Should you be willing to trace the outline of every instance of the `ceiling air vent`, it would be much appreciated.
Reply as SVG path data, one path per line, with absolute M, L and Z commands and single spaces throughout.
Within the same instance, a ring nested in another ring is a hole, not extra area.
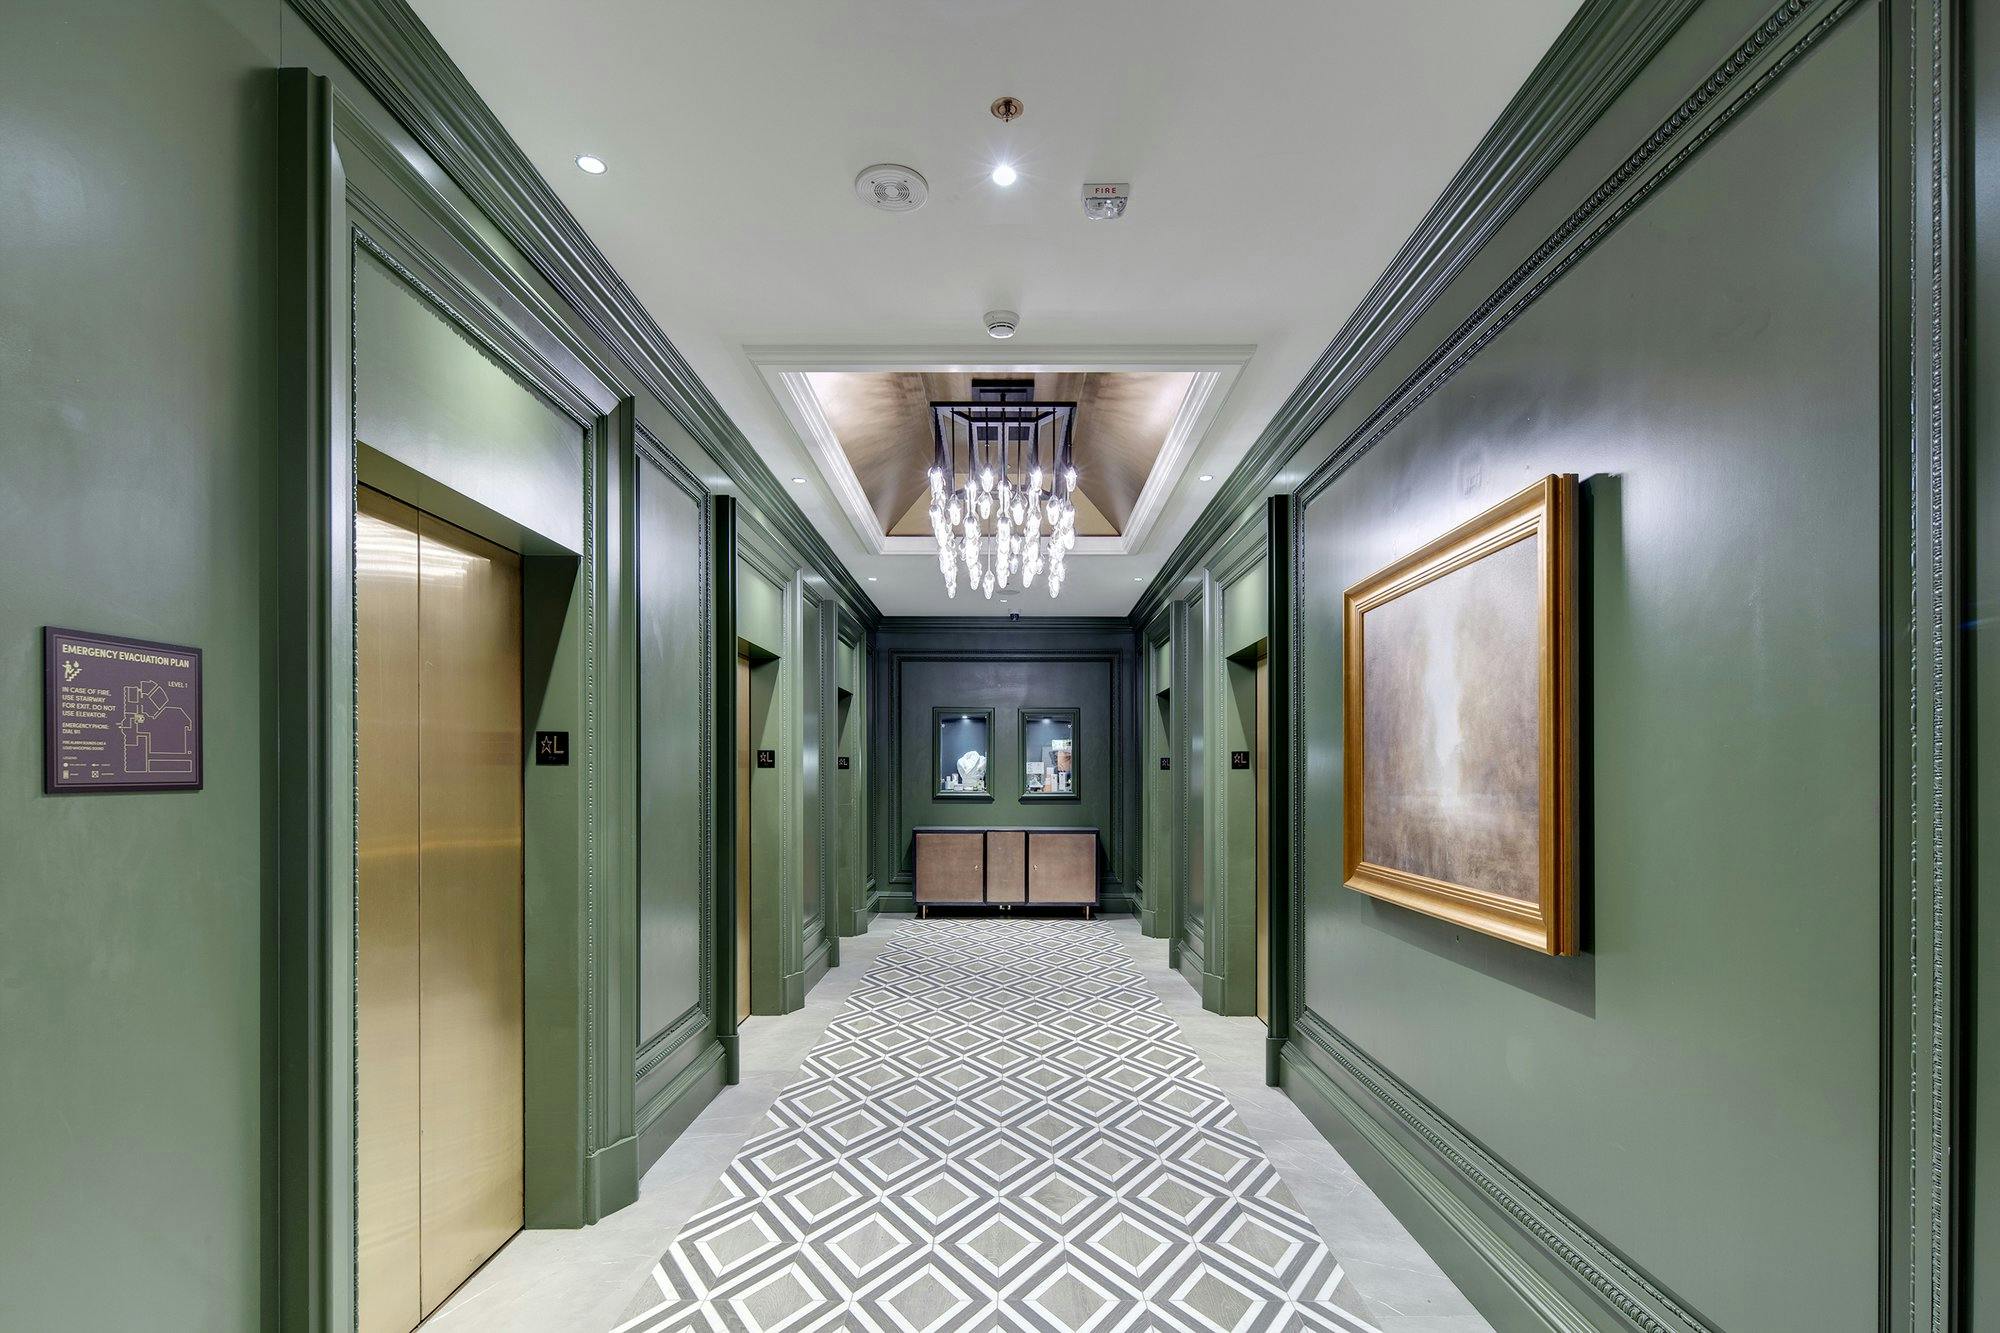
M 927 199 L 928 189 L 925 179 L 915 169 L 895 164 L 877 164 L 862 171 L 856 179 L 855 187 L 858 197 L 875 208 L 894 213 L 911 212 L 922 206 Z

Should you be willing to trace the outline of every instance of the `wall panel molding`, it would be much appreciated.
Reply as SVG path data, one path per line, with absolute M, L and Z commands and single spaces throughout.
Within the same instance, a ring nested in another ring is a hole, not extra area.
M 1965 789 L 1959 742 L 1969 712 L 1959 701 L 1963 644 L 1958 630 L 1963 571 L 1964 384 L 1966 174 L 1961 137 L 1963 10 L 1954 0 L 1886 0 L 1883 123 L 1887 180 L 1884 223 L 1885 508 L 1884 573 L 1892 725 L 1884 727 L 1889 790 L 1885 797 L 1887 930 L 1884 1078 L 1885 1164 L 1883 1250 L 1891 1328 L 1947 1333 L 1960 1326 L 1965 1296 L 1961 1179 L 1965 1133 L 1961 1012 L 1965 999 L 1960 957 L 1965 872 L 1960 809 Z
M 691 1072 L 721 1060 L 721 1048 L 714 1040 L 717 1030 L 717 928 L 715 901 L 717 841 L 715 823 L 714 783 L 703 776 L 696 781 L 697 869 L 696 999 L 683 1010 L 651 1031 L 637 1030 L 633 1061 L 639 1170 L 643 1171 L 672 1137 L 696 1111 L 712 1092 L 715 1081 Z M 641 467 L 651 467 L 695 507 L 697 550 L 695 554 L 696 622 L 699 628 L 697 681 L 697 751 L 705 775 L 718 772 L 713 720 L 715 651 L 711 557 L 714 508 L 709 490 L 643 425 L 635 425 L 634 448 Z M 686 1095 L 697 1098 L 687 1109 L 676 1111 L 675 1100 Z M 676 960 L 650 960 L 652 966 L 677 966 Z M 650 962 L 642 954 L 636 961 L 642 975 Z
M 1387 1164 L 1467 1247 L 1493 1269 L 1515 1302 L 1552 1333 L 1601 1333 L 1613 1317 L 1618 1328 L 1650 1333 L 1721 1333 L 1700 1319 L 1468 1135 L 1310 1008 L 1299 1011 L 1292 1038 L 1280 1055 L 1280 1083 L 1311 1112 L 1331 1110 Z M 1551 1281 L 1550 1264 L 1557 1265 L 1576 1287 L 1569 1291 Z

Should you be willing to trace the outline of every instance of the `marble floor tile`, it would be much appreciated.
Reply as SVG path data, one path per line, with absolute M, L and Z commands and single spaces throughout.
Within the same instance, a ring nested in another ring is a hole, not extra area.
M 744 1029 L 742 1082 L 718 1095 L 643 1178 L 637 1203 L 585 1230 L 522 1232 L 424 1324 L 425 1333 L 784 1329 L 970 1333 L 991 1329 L 1210 1332 L 1218 1328 L 1403 1333 L 1491 1333 L 1488 1326 L 1288 1098 L 1264 1084 L 1264 1027 L 1254 1019 L 1214 1016 L 1133 919 L 923 922 L 885 916 L 867 936 L 842 941 L 842 959 L 794 1014 L 754 1018 Z

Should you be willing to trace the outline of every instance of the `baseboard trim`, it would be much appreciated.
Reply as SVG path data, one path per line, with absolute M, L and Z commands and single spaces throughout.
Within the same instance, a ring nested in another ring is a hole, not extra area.
M 636 1201 L 639 1173 L 636 1136 L 626 1136 L 589 1154 L 586 1164 L 586 1223 L 592 1224 Z
M 1279 1055 L 1280 1084 L 1500 1333 L 1716 1333 L 1700 1319 L 1317 1015 L 1307 1010 Z
M 819 945 L 807 958 L 802 972 L 797 976 L 798 987 L 795 1001 L 788 990 L 787 1013 L 802 1006 L 805 998 L 824 976 L 833 962 L 829 943 L 823 939 Z
M 1220 975 L 1203 971 L 1200 975 L 1200 990 L 1204 1009 L 1219 1014 L 1224 1013 L 1226 1008 L 1226 978 Z
M 1204 1007 L 1208 1002 L 1208 997 L 1202 955 L 1183 938 L 1176 949 L 1170 949 L 1170 960 L 1191 986 L 1203 999 Z
M 636 1138 L 636 1175 L 641 1176 L 649 1168 L 728 1082 L 733 1060 L 721 1041 L 711 1041 L 660 1093 L 639 1110 Z

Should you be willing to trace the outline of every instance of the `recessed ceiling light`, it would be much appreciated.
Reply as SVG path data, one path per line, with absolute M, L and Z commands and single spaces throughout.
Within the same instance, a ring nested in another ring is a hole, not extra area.
M 999 187 L 1008 187 L 1015 183 L 1018 178 L 1018 174 L 1015 168 L 1010 164 L 1004 162 L 995 166 L 991 173 L 991 181 Z
M 587 174 L 600 175 L 606 173 L 607 165 L 603 160 L 593 155 L 587 154 L 580 154 L 575 159 L 576 165 Z
M 1214 474 L 1204 473 L 1199 475 L 1199 480 L 1204 483 L 1214 481 Z
M 1144 576 L 1134 576 L 1132 581 L 1139 582 L 1144 582 Z
M 877 576 L 867 576 L 867 581 L 872 582 L 877 581 Z
M 793 485 L 802 485 L 806 483 L 806 478 L 799 476 L 795 476 L 790 479 Z

